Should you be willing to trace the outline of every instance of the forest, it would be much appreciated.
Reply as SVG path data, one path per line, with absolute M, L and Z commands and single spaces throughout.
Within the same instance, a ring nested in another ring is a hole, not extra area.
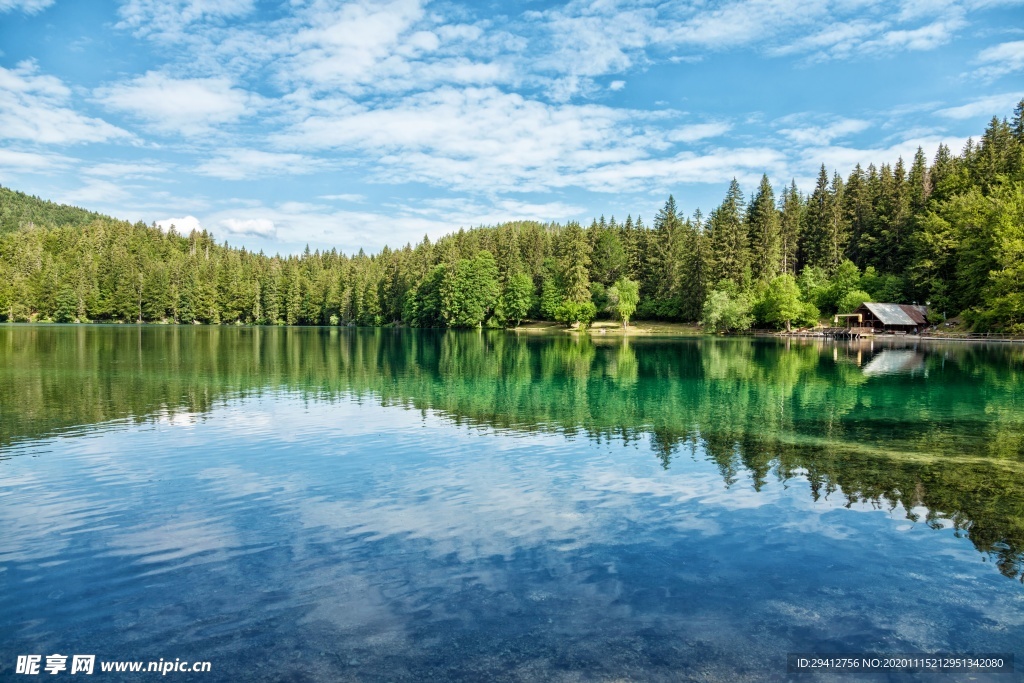
M 270 256 L 221 244 L 206 230 L 186 235 L 50 202 L 0 186 L 0 321 L 107 322 L 454 327 L 514 327 L 524 320 L 551 320 L 585 326 L 597 317 L 700 322 L 706 330 L 720 332 L 813 325 L 824 317 L 853 310 L 864 301 L 928 304 L 933 322 L 956 317 L 972 330 L 1024 333 L 1024 99 L 1009 118 L 993 117 L 981 136 L 956 153 L 943 144 L 930 161 L 920 148 L 913 159 L 854 167 L 846 177 L 821 166 L 815 187 L 806 194 L 793 182 L 777 191 L 765 176 L 749 197 L 734 179 L 721 204 L 706 214 L 681 215 L 671 195 L 648 226 L 640 217 L 594 219 L 589 226 L 519 221 L 470 229 L 373 254 L 306 250 L 302 255 Z

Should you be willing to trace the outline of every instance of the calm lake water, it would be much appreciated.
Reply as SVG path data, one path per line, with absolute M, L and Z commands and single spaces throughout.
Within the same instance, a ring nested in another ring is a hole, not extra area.
M 210 674 L 169 673 L 166 680 L 227 681 L 700 681 L 827 680 L 828 676 L 786 674 L 787 652 L 1012 652 L 1024 659 L 1024 346 L 805 343 L 744 339 L 604 339 L 378 330 L 151 327 L 0 326 L 0 679 L 33 680 L 13 673 L 18 654 L 95 654 L 98 660 L 207 660 Z M 835 680 L 963 680 L 967 677 L 847 674 Z M 156 680 L 159 674 L 97 674 L 101 680 Z M 973 680 L 1023 680 L 1016 674 L 975 674 Z

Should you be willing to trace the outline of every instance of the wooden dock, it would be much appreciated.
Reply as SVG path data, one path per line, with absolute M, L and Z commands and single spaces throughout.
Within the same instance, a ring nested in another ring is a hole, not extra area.
M 869 327 L 831 327 L 822 329 L 823 336 L 839 339 L 858 339 L 870 336 L 874 336 L 874 330 Z

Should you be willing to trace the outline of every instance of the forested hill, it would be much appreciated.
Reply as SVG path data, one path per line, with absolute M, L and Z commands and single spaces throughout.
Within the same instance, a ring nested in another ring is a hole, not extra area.
M 112 220 L 110 217 L 80 208 L 48 201 L 0 186 L 0 233 L 9 232 L 38 226 L 43 227 L 72 226 L 81 227 L 98 220 Z
M 850 310 L 866 300 L 929 304 L 934 317 L 960 315 L 973 329 L 1024 332 L 1024 100 L 1009 119 L 994 117 L 979 139 L 957 153 L 942 145 L 931 160 L 919 149 L 913 159 L 884 160 L 840 174 L 821 167 L 816 186 L 806 194 L 793 184 L 776 191 L 765 176 L 749 198 L 734 180 L 721 204 L 706 215 L 681 216 L 671 196 L 648 227 L 640 218 L 594 220 L 590 226 L 517 222 L 469 230 L 373 255 L 308 251 L 300 256 L 271 257 L 217 244 L 206 231 L 180 235 L 48 202 L 0 188 L 0 321 L 125 321 L 200 323 L 453 326 L 512 325 L 527 317 L 586 323 L 596 315 L 629 316 L 703 322 L 708 329 L 727 330 L 812 323 L 833 312 Z

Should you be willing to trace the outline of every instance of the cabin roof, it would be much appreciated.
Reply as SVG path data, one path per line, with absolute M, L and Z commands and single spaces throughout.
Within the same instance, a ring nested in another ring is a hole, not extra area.
M 863 305 L 880 321 L 885 325 L 912 326 L 923 324 L 914 318 L 919 316 L 923 322 L 923 316 L 919 311 L 914 311 L 917 315 L 913 316 L 905 309 L 913 307 L 897 304 L 887 303 L 865 302 Z
M 919 325 L 927 325 L 927 310 L 926 306 L 901 304 L 900 306 L 907 315 Z

